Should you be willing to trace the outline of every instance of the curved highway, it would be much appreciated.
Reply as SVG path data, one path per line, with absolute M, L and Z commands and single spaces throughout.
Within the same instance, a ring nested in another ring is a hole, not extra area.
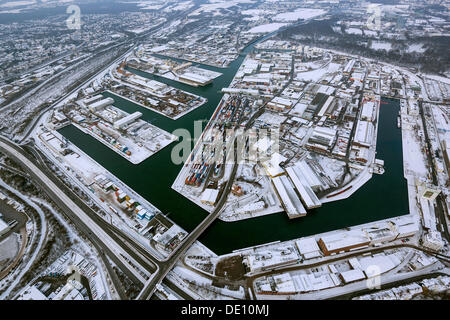
M 24 151 L 21 152 L 19 148 L 4 138 L 0 138 L 0 148 L 21 165 L 28 173 L 41 187 L 64 211 L 76 224 L 81 226 L 85 230 L 89 230 L 87 234 L 101 244 L 104 249 L 118 265 L 127 270 L 129 275 L 136 280 L 142 283 L 146 283 L 146 279 L 150 276 L 149 272 L 141 266 L 131 254 L 121 246 L 101 227 L 64 192 L 34 163 L 26 156 Z

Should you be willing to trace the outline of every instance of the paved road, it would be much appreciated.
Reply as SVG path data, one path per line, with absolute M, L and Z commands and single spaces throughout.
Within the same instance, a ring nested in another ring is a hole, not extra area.
M 23 167 L 30 175 L 44 190 L 64 211 L 73 221 L 85 231 L 85 234 L 102 244 L 102 248 L 123 268 L 136 280 L 142 283 L 146 282 L 144 275 L 149 275 L 149 272 L 139 264 L 133 256 L 119 244 L 98 224 L 77 204 L 57 185 L 47 175 L 43 170 L 31 161 L 25 154 L 25 153 L 3 138 L 0 138 L 0 148 Z M 132 263 L 136 268 L 131 265 Z
M 18 140 L 21 142 L 25 141 L 29 136 L 39 122 L 41 118 L 47 111 L 52 109 L 68 97 L 74 93 L 78 91 L 89 82 L 91 81 L 101 73 L 106 70 L 102 68 L 97 72 L 91 76 L 85 81 L 84 81 L 78 86 L 49 106 L 40 111 L 40 115 L 35 117 L 24 131 L 23 137 Z M 109 65 L 115 64 L 126 56 L 133 48 L 132 45 L 126 52 L 122 54 Z M 109 50 L 117 46 L 125 44 L 119 44 L 113 46 L 108 49 Z M 130 43 L 125 43 L 128 44 Z
M 160 283 L 167 274 L 174 266 L 178 260 L 198 238 L 211 224 L 220 214 L 221 209 L 224 204 L 231 189 L 237 170 L 237 154 L 236 150 L 237 146 L 237 142 L 235 139 L 234 146 L 235 150 L 234 155 L 235 166 L 234 164 L 230 177 L 227 182 L 215 210 L 211 213 L 183 240 L 175 250 L 165 261 L 160 263 L 160 269 L 158 273 L 154 273 L 149 281 L 145 285 L 137 299 L 150 299 L 155 290 L 156 284 Z
M 150 299 L 155 289 L 156 284 L 160 283 L 162 280 L 173 267 L 181 256 L 211 224 L 216 219 L 220 216 L 221 210 L 227 199 L 229 193 L 234 182 L 238 166 L 238 153 L 237 149 L 238 147 L 237 138 L 234 141 L 234 161 L 232 171 L 214 211 L 207 216 L 183 241 L 175 250 L 164 263 L 160 264 L 161 270 L 159 274 L 154 274 L 145 286 L 138 297 L 138 299 Z M 247 122 L 244 130 L 248 130 L 256 119 L 265 111 L 266 102 L 259 110 L 257 110 Z M 292 59 L 291 71 L 289 80 L 276 96 L 279 96 L 289 85 L 292 82 L 294 74 L 294 56 Z M 240 120 L 234 129 L 237 129 L 242 119 Z

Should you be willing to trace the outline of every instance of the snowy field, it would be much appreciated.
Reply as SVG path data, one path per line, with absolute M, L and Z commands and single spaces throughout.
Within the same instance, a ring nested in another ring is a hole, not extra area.
M 275 31 L 287 25 L 287 23 L 269 23 L 271 24 L 266 24 L 254 27 L 249 30 L 248 33 L 267 33 Z
M 255 1 L 247 0 L 210 0 L 209 3 L 200 5 L 200 8 L 188 15 L 190 16 L 194 16 L 198 15 L 202 13 L 211 13 L 215 16 L 219 16 L 222 15 L 221 10 L 223 9 L 227 9 L 236 6 L 240 4 L 253 4 L 254 2 Z
M 326 66 L 320 69 L 310 71 L 306 72 L 298 73 L 296 79 L 297 80 L 318 82 L 325 74 L 330 73 L 336 72 L 339 69 L 340 65 L 335 63 L 331 63 Z
M 355 28 L 349 28 L 344 31 L 349 34 L 362 35 L 363 33 L 361 29 Z
M 36 1 L 32 0 L 34 1 L 12 1 L 1 4 L 0 3 L 0 8 L 11 8 L 15 7 L 20 6 L 32 5 L 36 3 Z
M 392 48 L 392 44 L 389 42 L 377 41 L 373 41 L 371 45 L 371 49 L 378 50 L 383 50 L 390 51 Z
M 411 53 L 414 52 L 418 53 L 422 53 L 426 51 L 426 48 L 423 43 L 415 43 L 408 46 L 407 52 Z
M 322 15 L 326 13 L 326 11 L 321 9 L 299 8 L 292 12 L 281 13 L 277 15 L 273 18 L 274 21 L 285 22 L 289 22 L 296 21 L 300 19 L 310 19 Z

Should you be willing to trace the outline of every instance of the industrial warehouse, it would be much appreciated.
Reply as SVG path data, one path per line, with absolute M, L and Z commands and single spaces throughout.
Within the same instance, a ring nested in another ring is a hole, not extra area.
M 166 300 L 226 300 L 226 307 L 198 307 L 188 303 L 162 311 L 169 318 L 233 315 L 281 318 L 285 304 L 272 308 L 270 300 L 448 300 L 450 284 L 449 227 L 450 66 L 445 39 L 450 33 L 449 16 L 450 0 L 340 1 L 206 0 L 119 0 L 70 2 L 1 0 L 0 5 L 2 43 L 0 59 L 0 283 L 0 300 L 147 300 L 152 304 Z

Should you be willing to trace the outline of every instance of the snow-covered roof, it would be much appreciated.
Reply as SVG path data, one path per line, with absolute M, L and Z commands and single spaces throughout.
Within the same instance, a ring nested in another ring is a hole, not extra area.
M 271 159 L 264 162 L 263 161 L 263 166 L 264 166 L 268 174 L 272 177 L 276 177 L 284 173 L 284 169 L 279 166 L 280 163 L 286 160 L 286 158 L 278 153 L 274 153 L 271 158 Z
M 349 232 L 340 232 L 334 233 L 330 235 L 321 237 L 320 239 L 327 249 L 329 251 L 334 251 L 354 247 L 362 246 L 366 245 L 370 242 L 368 237 L 365 232 L 359 231 L 353 231 Z
M 315 188 L 320 187 L 322 186 L 322 182 L 320 180 L 309 165 L 310 164 L 306 163 L 304 160 L 296 163 L 294 164 L 299 167 L 304 177 L 311 188 Z
M 202 194 L 200 200 L 201 202 L 209 204 L 215 204 L 219 191 L 216 189 L 205 189 L 205 190 Z
M 320 251 L 318 244 L 314 237 L 311 237 L 307 238 L 303 238 L 296 241 L 297 249 L 298 247 L 299 252 L 303 255 Z
M 0 218 L 0 234 L 6 230 L 7 228 L 8 230 L 8 224 L 6 223 Z
M 40 291 L 34 286 L 27 288 L 18 298 L 18 300 L 48 300 L 48 298 Z
M 286 169 L 286 171 L 294 184 L 302 199 L 304 203 L 308 209 L 316 208 L 321 206 L 321 202 L 311 188 L 303 174 L 298 166 L 294 166 Z
M 295 192 L 294 187 L 287 177 L 284 175 L 272 178 L 273 183 L 278 194 L 289 217 L 296 217 L 301 216 L 306 214 L 306 210 L 303 206 L 299 198 Z
M 386 272 L 394 268 L 394 267 L 401 262 L 393 255 L 386 256 L 384 255 L 378 255 L 371 257 L 365 257 L 358 259 L 361 266 L 362 270 L 364 270 L 368 277 L 376 276 Z
M 363 104 L 363 106 L 361 114 L 361 119 L 371 121 L 373 120 L 373 116 L 375 107 L 375 103 L 372 101 L 368 101 Z
M 419 231 L 419 228 L 417 224 L 416 223 L 412 223 L 410 224 L 398 226 L 397 230 L 399 234 L 399 237 L 409 236 L 413 235 Z
M 340 274 L 344 281 L 345 282 L 347 283 L 355 281 L 364 279 L 366 278 L 364 272 L 358 269 L 354 269 L 347 271 L 343 272 Z
M 366 146 L 370 146 L 372 141 L 374 132 L 374 128 L 372 124 L 370 122 L 366 121 L 358 121 L 355 134 L 354 142 L 361 145 Z

